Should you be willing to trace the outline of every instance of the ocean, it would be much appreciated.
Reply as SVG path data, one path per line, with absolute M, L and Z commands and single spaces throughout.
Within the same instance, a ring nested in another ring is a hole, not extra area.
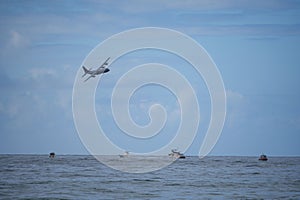
M 168 166 L 156 171 L 145 173 L 128 173 L 112 169 L 101 163 L 92 156 L 57 155 L 54 159 L 49 158 L 48 155 L 0 155 L 0 199 L 300 199 L 300 157 L 269 157 L 269 161 L 258 161 L 258 157 L 216 157 L 212 156 L 201 159 L 197 157 L 188 157 L 176 161 Z M 113 157 L 110 162 L 120 162 L 120 160 L 125 158 Z M 129 164 L 124 161 L 124 165 Z M 158 163 L 162 159 L 158 159 Z

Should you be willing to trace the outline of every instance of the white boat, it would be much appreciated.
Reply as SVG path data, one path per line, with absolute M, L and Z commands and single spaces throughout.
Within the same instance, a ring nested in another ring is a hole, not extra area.
M 127 150 L 126 153 L 125 151 L 123 155 L 119 155 L 119 157 L 124 158 L 124 157 L 128 157 L 129 156 L 129 152 Z
M 55 157 L 55 153 L 53 152 L 52 151 L 49 155 L 49 158 L 54 158 Z
M 185 157 L 186 156 L 175 149 L 170 150 L 172 151 L 169 155 L 170 157 L 184 159 Z

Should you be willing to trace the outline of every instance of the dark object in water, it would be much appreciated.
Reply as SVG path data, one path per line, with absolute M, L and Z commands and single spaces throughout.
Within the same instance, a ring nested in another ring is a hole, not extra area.
M 50 158 L 54 158 L 55 157 L 55 153 L 53 152 L 52 151 L 49 155 Z
M 262 161 L 267 161 L 268 159 L 266 155 L 265 154 L 261 154 L 263 155 L 260 155 L 259 160 Z

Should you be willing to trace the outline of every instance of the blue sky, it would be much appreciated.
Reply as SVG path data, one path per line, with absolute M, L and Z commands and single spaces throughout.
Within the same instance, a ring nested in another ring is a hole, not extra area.
M 148 26 L 170 28 L 187 34 L 203 46 L 211 56 L 218 67 L 223 78 L 227 95 L 227 116 L 222 135 L 210 155 L 258 155 L 263 152 L 269 155 L 300 155 L 300 78 L 300 1 L 289 0 L 285 1 L 237 1 L 233 0 L 213 1 L 202 1 L 39 1 L 1 1 L 0 8 L 0 153 L 48 153 L 52 151 L 62 154 L 83 154 L 87 153 L 76 132 L 72 115 L 72 93 L 73 83 L 77 72 L 88 53 L 98 44 L 112 35 L 129 29 Z M 138 52 L 128 55 L 128 58 L 112 64 L 110 74 L 113 79 L 104 79 L 107 83 L 104 92 L 97 91 L 97 113 L 99 118 L 106 118 L 103 109 L 109 114 L 109 100 L 104 94 L 109 93 L 115 79 L 134 64 L 139 64 L 156 61 L 158 52 Z M 170 93 L 152 86 L 146 89 L 150 92 L 138 91 L 132 100 L 132 108 L 133 118 L 140 124 L 147 123 L 147 114 L 143 114 L 152 102 L 160 101 L 167 109 L 169 113 L 177 109 L 178 105 Z M 209 99 L 204 91 L 205 87 L 201 77 L 196 77 L 191 69 L 181 71 L 197 88 L 197 95 L 202 101 L 200 106 L 204 116 L 200 126 L 205 129 L 209 120 Z M 200 132 L 186 154 L 197 155 L 203 136 Z M 164 55 L 165 61 L 179 70 L 185 63 L 169 55 Z M 179 123 L 168 123 L 166 135 L 175 130 Z M 114 122 L 107 118 L 106 128 L 115 129 Z M 123 69 L 116 66 L 128 63 Z

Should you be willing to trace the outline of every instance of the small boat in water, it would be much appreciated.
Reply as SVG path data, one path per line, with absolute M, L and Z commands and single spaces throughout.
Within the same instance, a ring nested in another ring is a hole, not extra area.
M 129 152 L 127 151 L 125 151 L 123 155 L 119 155 L 120 158 L 128 157 L 129 156 Z
M 55 157 L 55 153 L 53 152 L 52 151 L 49 155 L 49 158 L 54 158 Z
M 184 154 L 181 153 L 175 149 L 170 150 L 172 151 L 169 155 L 170 157 L 183 159 L 186 158 Z
M 260 155 L 259 160 L 262 161 L 267 161 L 268 159 L 266 155 L 265 154 L 261 154 L 263 155 Z

